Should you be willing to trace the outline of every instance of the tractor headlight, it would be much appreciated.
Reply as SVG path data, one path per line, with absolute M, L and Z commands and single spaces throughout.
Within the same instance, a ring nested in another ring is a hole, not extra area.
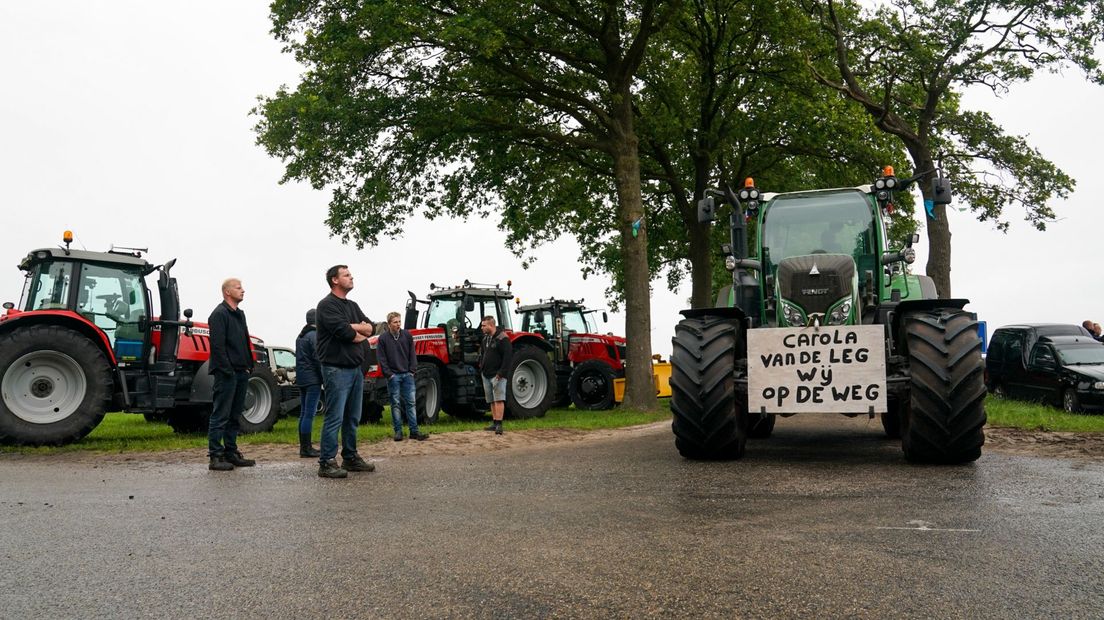
M 1093 389 L 1101 390 L 1104 390 L 1104 381 L 1099 381 L 1092 384 Z
M 794 326 L 803 326 L 805 322 L 805 316 L 803 312 L 794 305 L 788 302 L 783 301 L 782 308 L 783 317 L 788 324 Z
M 904 261 L 908 264 L 911 264 L 915 262 L 915 250 L 911 247 L 906 247 L 901 253 Z
M 725 258 L 725 268 L 729 271 L 734 271 L 736 267 L 736 261 L 735 257 L 731 255 L 727 255 Z
M 827 324 L 830 325 L 841 325 L 846 323 L 850 315 L 852 304 L 852 300 L 848 299 L 834 308 L 833 308 L 829 314 Z

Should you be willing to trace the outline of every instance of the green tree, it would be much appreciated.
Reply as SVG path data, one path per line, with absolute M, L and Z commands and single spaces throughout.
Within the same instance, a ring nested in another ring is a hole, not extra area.
M 1007 135 L 986 112 L 962 110 L 960 97 L 966 87 L 984 87 L 1003 95 L 1012 84 L 1028 80 L 1038 70 L 1054 71 L 1070 65 L 1080 68 L 1096 83 L 1104 81 L 1094 50 L 1104 39 L 1104 6 L 1097 0 L 896 0 L 880 4 L 872 11 L 859 9 L 858 3 L 847 0 L 806 0 L 809 12 L 816 17 L 834 47 L 835 71 L 827 72 L 810 60 L 811 72 L 820 83 L 858 103 L 884 132 L 897 137 L 910 155 L 915 170 L 924 174 L 920 186 L 925 202 L 933 198 L 930 181 L 939 161 L 954 179 L 956 193 L 982 221 L 993 220 L 1001 230 L 1008 226 L 1001 218 L 1006 206 L 1021 205 L 1026 211 L 1026 219 L 1041 231 L 1055 216 L 1047 201 L 1067 197 L 1075 182 L 1020 137 Z M 935 205 L 927 217 L 929 256 L 926 270 L 943 298 L 951 297 L 951 235 L 944 205 Z
M 525 218 L 535 202 L 561 213 L 589 212 L 596 199 L 613 194 L 615 206 L 604 219 L 602 233 L 616 235 L 622 260 L 628 348 L 626 407 L 654 407 L 650 362 L 648 234 L 641 195 L 638 144 L 633 106 L 636 77 L 652 38 L 678 11 L 681 3 L 652 0 L 431 1 L 277 0 L 272 5 L 273 32 L 308 70 L 295 90 L 282 89 L 259 103 L 258 142 L 286 164 L 285 179 L 308 179 L 315 188 L 333 187 L 328 222 L 334 233 L 357 244 L 376 243 L 380 234 L 397 234 L 401 227 L 379 227 L 379 221 L 404 222 L 411 213 L 486 216 L 501 206 L 505 224 Z

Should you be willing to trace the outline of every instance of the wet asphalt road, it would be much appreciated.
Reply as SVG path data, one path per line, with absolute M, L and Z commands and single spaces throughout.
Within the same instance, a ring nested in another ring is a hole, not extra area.
M 874 420 L 802 416 L 780 421 L 772 440 L 753 442 L 744 461 L 700 464 L 679 458 L 667 428 L 591 442 L 461 456 L 401 457 L 378 462 L 379 471 L 343 481 L 319 480 L 309 462 L 263 462 L 256 468 L 221 475 L 192 464 L 51 461 L 45 458 L 0 456 L 0 617 L 68 617 L 72 618 L 563 617 L 1104 618 L 1104 463 L 987 454 L 970 467 L 908 466 Z

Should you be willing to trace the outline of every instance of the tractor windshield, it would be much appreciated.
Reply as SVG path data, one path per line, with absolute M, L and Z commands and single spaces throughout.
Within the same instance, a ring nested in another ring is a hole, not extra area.
M 425 327 L 437 327 L 443 325 L 447 325 L 455 322 L 460 314 L 461 298 L 440 298 L 431 299 L 428 310 Z
M 595 329 L 582 310 L 576 309 L 563 312 L 562 316 L 563 320 L 563 326 L 565 334 L 572 333 L 594 333 Z
M 860 268 L 873 264 L 878 245 L 873 215 L 865 194 L 857 190 L 814 192 L 781 195 L 772 200 L 764 212 L 761 233 L 762 248 L 768 251 L 770 274 L 775 271 L 779 262 L 786 258 L 820 253 L 843 254 L 853 257 Z

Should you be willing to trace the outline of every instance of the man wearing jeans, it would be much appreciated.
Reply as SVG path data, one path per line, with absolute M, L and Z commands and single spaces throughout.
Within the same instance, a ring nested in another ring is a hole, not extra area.
M 239 430 L 239 417 L 244 408 L 249 377 L 253 369 L 253 356 L 244 312 L 238 308 L 244 297 L 244 290 L 240 280 L 233 278 L 224 281 L 222 285 L 223 302 L 213 310 L 208 320 L 210 345 L 209 374 L 213 375 L 213 395 L 212 412 L 209 421 L 209 469 L 216 471 L 229 471 L 237 467 L 247 467 L 255 465 L 255 461 L 244 457 L 239 450 L 236 441 Z
M 429 436 L 419 431 L 415 405 L 416 400 L 414 375 L 417 368 L 417 361 L 412 335 L 400 327 L 400 313 L 392 312 L 387 315 L 387 330 L 377 338 L 377 355 L 380 368 L 386 380 L 391 402 L 391 414 L 393 423 L 394 441 L 403 441 L 402 428 L 404 413 L 411 439 L 424 440 Z
M 370 472 L 376 469 L 357 454 L 356 435 L 362 411 L 365 349 L 368 337 L 372 335 L 371 322 L 356 303 L 346 297 L 353 288 L 353 277 L 346 265 L 336 265 L 327 271 L 326 278 L 332 291 L 317 305 L 317 354 L 322 370 L 326 409 L 321 437 L 319 477 L 345 478 L 348 472 Z M 342 466 L 336 464 L 337 446 L 339 431 L 341 436 Z

